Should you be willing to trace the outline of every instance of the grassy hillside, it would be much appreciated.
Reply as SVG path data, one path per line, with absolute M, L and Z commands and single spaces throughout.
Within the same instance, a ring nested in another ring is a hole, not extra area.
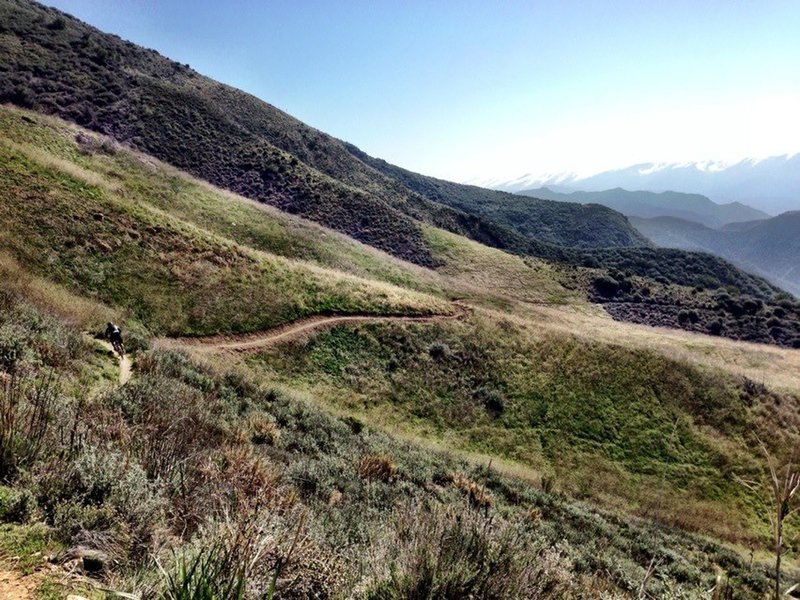
M 262 597 L 276 579 L 280 598 L 416 598 L 421 590 L 432 597 L 553 598 L 637 597 L 642 584 L 655 597 L 701 598 L 715 584 L 743 598 L 758 598 L 770 584 L 765 566 L 715 542 L 554 494 L 546 479 L 541 485 L 462 458 L 389 437 L 357 419 L 332 417 L 315 404 L 323 398 L 303 395 L 223 366 L 199 363 L 178 352 L 139 351 L 134 381 L 118 388 L 107 375 L 113 358 L 43 305 L 57 305 L 67 292 L 56 286 L 22 278 L 0 280 L 0 376 L 15 383 L 0 387 L 0 405 L 28 416 L 34 408 L 44 415 L 43 426 L 27 431 L 24 418 L 2 433 L 15 447 L 0 446 L 0 555 L 15 555 L 49 598 L 76 591 L 91 598 L 101 597 L 99 586 L 166 600 L 171 586 L 206 584 L 220 590 L 244 580 L 246 597 Z M 76 546 L 95 549 L 102 570 L 82 579 L 58 577 L 58 568 L 45 566 L 46 556 L 71 557 Z M 314 355 L 338 336 L 367 333 L 336 331 L 313 348 Z M 55 387 L 45 392 L 41 382 L 54 370 L 61 375 Z M 181 565 L 204 565 L 194 577 L 181 574 Z M 427 339 L 413 328 L 406 332 L 415 345 Z M 397 354 L 404 368 L 413 352 Z M 651 565 L 656 564 L 658 577 L 645 577 Z M 165 575 L 152 564 L 156 557 Z
M 765 563 L 770 531 L 764 499 L 738 483 L 765 475 L 758 435 L 777 456 L 789 455 L 800 442 L 800 355 L 791 346 L 800 306 L 768 283 L 712 256 L 652 248 L 568 248 L 511 233 L 517 256 L 431 225 L 440 219 L 489 237 L 504 235 L 504 227 L 407 192 L 407 204 L 387 193 L 401 184 L 364 163 L 343 179 L 331 176 L 350 169 L 352 155 L 333 151 L 281 113 L 156 56 L 40 7 L 0 0 L 0 41 L 13 57 L 14 101 L 87 121 L 144 149 L 142 122 L 168 130 L 148 139 L 213 170 L 200 175 L 236 178 L 242 155 L 211 144 L 223 122 L 220 144 L 238 143 L 238 123 L 219 116 L 264 110 L 273 116 L 241 121 L 248 137 L 294 131 L 280 146 L 255 145 L 251 183 L 289 209 L 326 222 L 329 201 L 348 210 L 377 210 L 351 230 L 349 218 L 329 223 L 355 235 L 387 239 L 385 250 L 437 268 L 407 262 L 299 217 L 218 189 L 87 129 L 20 108 L 0 107 L 0 515 L 0 560 L 15 557 L 50 589 L 64 587 L 46 576 L 45 558 L 91 571 L 80 552 L 99 551 L 103 568 L 82 581 L 91 597 L 107 587 L 167 600 L 171 584 L 210 585 L 228 599 L 241 582 L 244 598 L 263 598 L 274 585 L 280 598 L 560 598 L 709 597 L 761 598 L 771 582 Z M 153 349 L 148 341 L 159 336 L 250 333 L 313 314 L 452 315 L 459 300 L 458 319 L 421 323 L 385 321 L 328 328 L 250 355 L 185 345 L 180 351 Z M 134 367 L 132 379 L 120 386 L 117 360 L 86 333 L 110 319 L 123 323 Z M 593 298 L 617 317 L 733 336 L 742 330 L 768 336 L 772 347 L 615 322 L 587 297 Z M 797 521 L 786 526 L 787 578 L 793 584 L 800 537 Z M 181 136 L 179 115 L 198 120 L 201 141 Z M 408 246 L 394 246 L 406 224 L 413 233 Z M 321 195 L 315 202 L 294 204 L 305 189 Z M 262 175 L 261 167 L 285 159 L 287 167 Z M 397 217 L 400 229 L 379 228 L 380 219 Z M 719 331 L 701 328 L 710 319 L 720 320 Z M 536 249 L 558 262 L 529 256 Z M 403 219 L 407 211 L 431 222 Z M 367 204 L 348 204 L 351 192 Z M 191 576 L 180 565 L 200 565 Z
M 479 313 L 467 322 L 425 326 L 391 324 L 340 327 L 309 342 L 266 353 L 252 363 L 268 375 L 330 402 L 336 408 L 411 435 L 437 439 L 444 445 L 520 463 L 566 492 L 628 509 L 688 529 L 744 541 L 760 528 L 753 505 L 731 474 L 758 470 L 758 448 L 752 434 L 774 440 L 774 426 L 794 412 L 800 403 L 798 394 L 776 395 L 743 379 L 708 371 L 645 349 L 636 350 L 530 328 L 525 322 Z M 786 435 L 798 436 L 797 425 L 793 418 Z
M 299 597 L 409 598 L 420 584 L 439 590 L 455 577 L 461 594 L 492 588 L 502 597 L 595 597 L 603 590 L 634 596 L 654 557 L 662 575 L 650 584 L 652 594 L 698 596 L 712 586 L 718 569 L 742 597 L 755 597 L 769 582 L 760 563 L 748 568 L 740 544 L 767 542 L 762 504 L 734 481 L 733 474 L 759 476 L 760 462 L 753 432 L 761 433 L 778 452 L 797 437 L 797 385 L 776 391 L 696 361 L 669 358 L 675 351 L 651 348 L 660 337 L 650 330 L 637 349 L 626 349 L 605 336 L 613 323 L 599 316 L 573 284 L 598 273 L 507 254 L 430 226 L 420 228 L 439 270 L 432 271 L 400 261 L 316 225 L 228 194 L 62 121 L 15 109 L 0 109 L 0 176 L 4 182 L 0 268 L 0 378 L 33 386 L 50 372 L 60 373 L 59 393 L 47 404 L 46 441 L 33 453 L 10 452 L 0 499 L 0 550 L 38 564 L 28 546 L 50 555 L 80 545 L 101 548 L 114 562 L 102 585 L 157 594 L 166 585 L 149 566 L 154 555 L 173 573 L 176 555 L 196 556 L 199 548 L 224 552 L 232 573 L 247 557 L 231 548 L 269 547 L 260 567 L 247 573 L 251 593 L 263 592 L 282 559 Z M 147 350 L 147 339 L 155 334 L 252 331 L 312 313 L 427 314 L 452 310 L 446 298 L 462 298 L 474 312 L 460 321 L 436 324 L 380 324 L 340 327 L 245 360 L 219 354 L 194 361 L 179 353 Z M 110 319 L 123 322 L 136 360 L 133 381 L 118 388 L 116 366 L 107 353 L 77 332 Z M 726 539 L 733 551 L 673 528 Z M 425 570 L 426 557 L 439 557 L 436 577 Z M 484 575 L 464 581 L 465 564 Z M 302 549 L 287 553 L 298 530 Z M 790 527 L 786 542 L 794 549 L 796 535 Z
M 193 334 L 261 329 L 309 314 L 331 312 L 426 313 L 449 310 L 447 303 L 434 297 L 327 268 L 332 267 L 436 291 L 435 285 L 411 266 L 383 258 L 377 253 L 313 226 L 265 212 L 172 172 L 67 125 L 14 110 L 0 110 L 0 177 L 3 181 L 0 248 L 14 255 L 23 265 L 81 292 L 127 310 L 153 331 Z

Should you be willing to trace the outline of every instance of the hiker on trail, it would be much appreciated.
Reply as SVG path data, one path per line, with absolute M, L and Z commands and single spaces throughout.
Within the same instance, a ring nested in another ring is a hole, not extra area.
M 113 348 L 120 356 L 124 356 L 124 350 L 121 329 L 115 324 L 111 322 L 108 322 L 105 332 L 105 336 L 111 343 Z

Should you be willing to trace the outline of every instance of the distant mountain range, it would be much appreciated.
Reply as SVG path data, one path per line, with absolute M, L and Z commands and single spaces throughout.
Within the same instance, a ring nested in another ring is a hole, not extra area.
M 599 191 L 617 188 L 661 192 L 669 190 L 702 194 L 717 202 L 741 202 L 774 215 L 787 211 L 800 209 L 800 154 L 769 157 L 762 160 L 749 159 L 733 164 L 709 162 L 672 163 L 668 164 L 643 163 L 586 177 L 580 177 L 574 174 L 562 174 L 544 177 L 528 175 L 506 182 L 495 181 L 482 183 L 492 188 L 515 192 L 546 186 L 554 191 L 565 192 L 578 190 L 589 191 Z
M 795 295 L 800 297 L 800 211 L 792 211 L 764 220 L 730 224 L 720 229 L 713 229 L 691 221 L 672 217 L 642 218 L 633 217 L 629 220 L 641 232 L 659 246 L 712 253 L 729 260 L 744 269 L 763 276 Z
M 518 194 L 543 199 L 586 204 L 599 204 L 616 210 L 629 217 L 651 218 L 656 217 L 674 217 L 691 221 L 713 228 L 717 228 L 730 223 L 761 220 L 770 217 L 767 213 L 737 202 L 718 204 L 701 194 L 691 194 L 669 191 L 657 193 L 645 191 L 629 191 L 621 188 L 617 188 L 601 191 L 578 191 L 567 193 L 556 192 L 546 187 L 524 190 Z

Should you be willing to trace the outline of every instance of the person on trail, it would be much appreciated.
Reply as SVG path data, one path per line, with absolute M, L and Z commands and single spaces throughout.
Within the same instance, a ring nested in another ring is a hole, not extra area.
M 121 329 L 115 324 L 111 322 L 108 322 L 105 332 L 105 336 L 111 343 L 113 348 L 120 356 L 124 356 L 124 350 Z

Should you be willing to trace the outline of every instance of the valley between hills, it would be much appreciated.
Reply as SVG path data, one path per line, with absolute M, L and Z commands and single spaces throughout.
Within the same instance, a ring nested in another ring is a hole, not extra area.
M 790 293 L 713 255 L 655 248 L 621 214 L 609 208 L 523 197 L 429 178 L 379 161 L 245 94 L 45 6 L 20 0 L 0 0 L 0 456 L 0 565 L 23 598 L 338 598 L 761 598 L 774 586 L 768 499 L 742 481 L 765 481 L 764 450 L 783 458 L 800 444 L 800 305 Z M 787 519 L 782 577 L 786 588 L 799 582 L 800 527 Z M 108 321 L 124 328 L 125 363 L 100 339 Z

